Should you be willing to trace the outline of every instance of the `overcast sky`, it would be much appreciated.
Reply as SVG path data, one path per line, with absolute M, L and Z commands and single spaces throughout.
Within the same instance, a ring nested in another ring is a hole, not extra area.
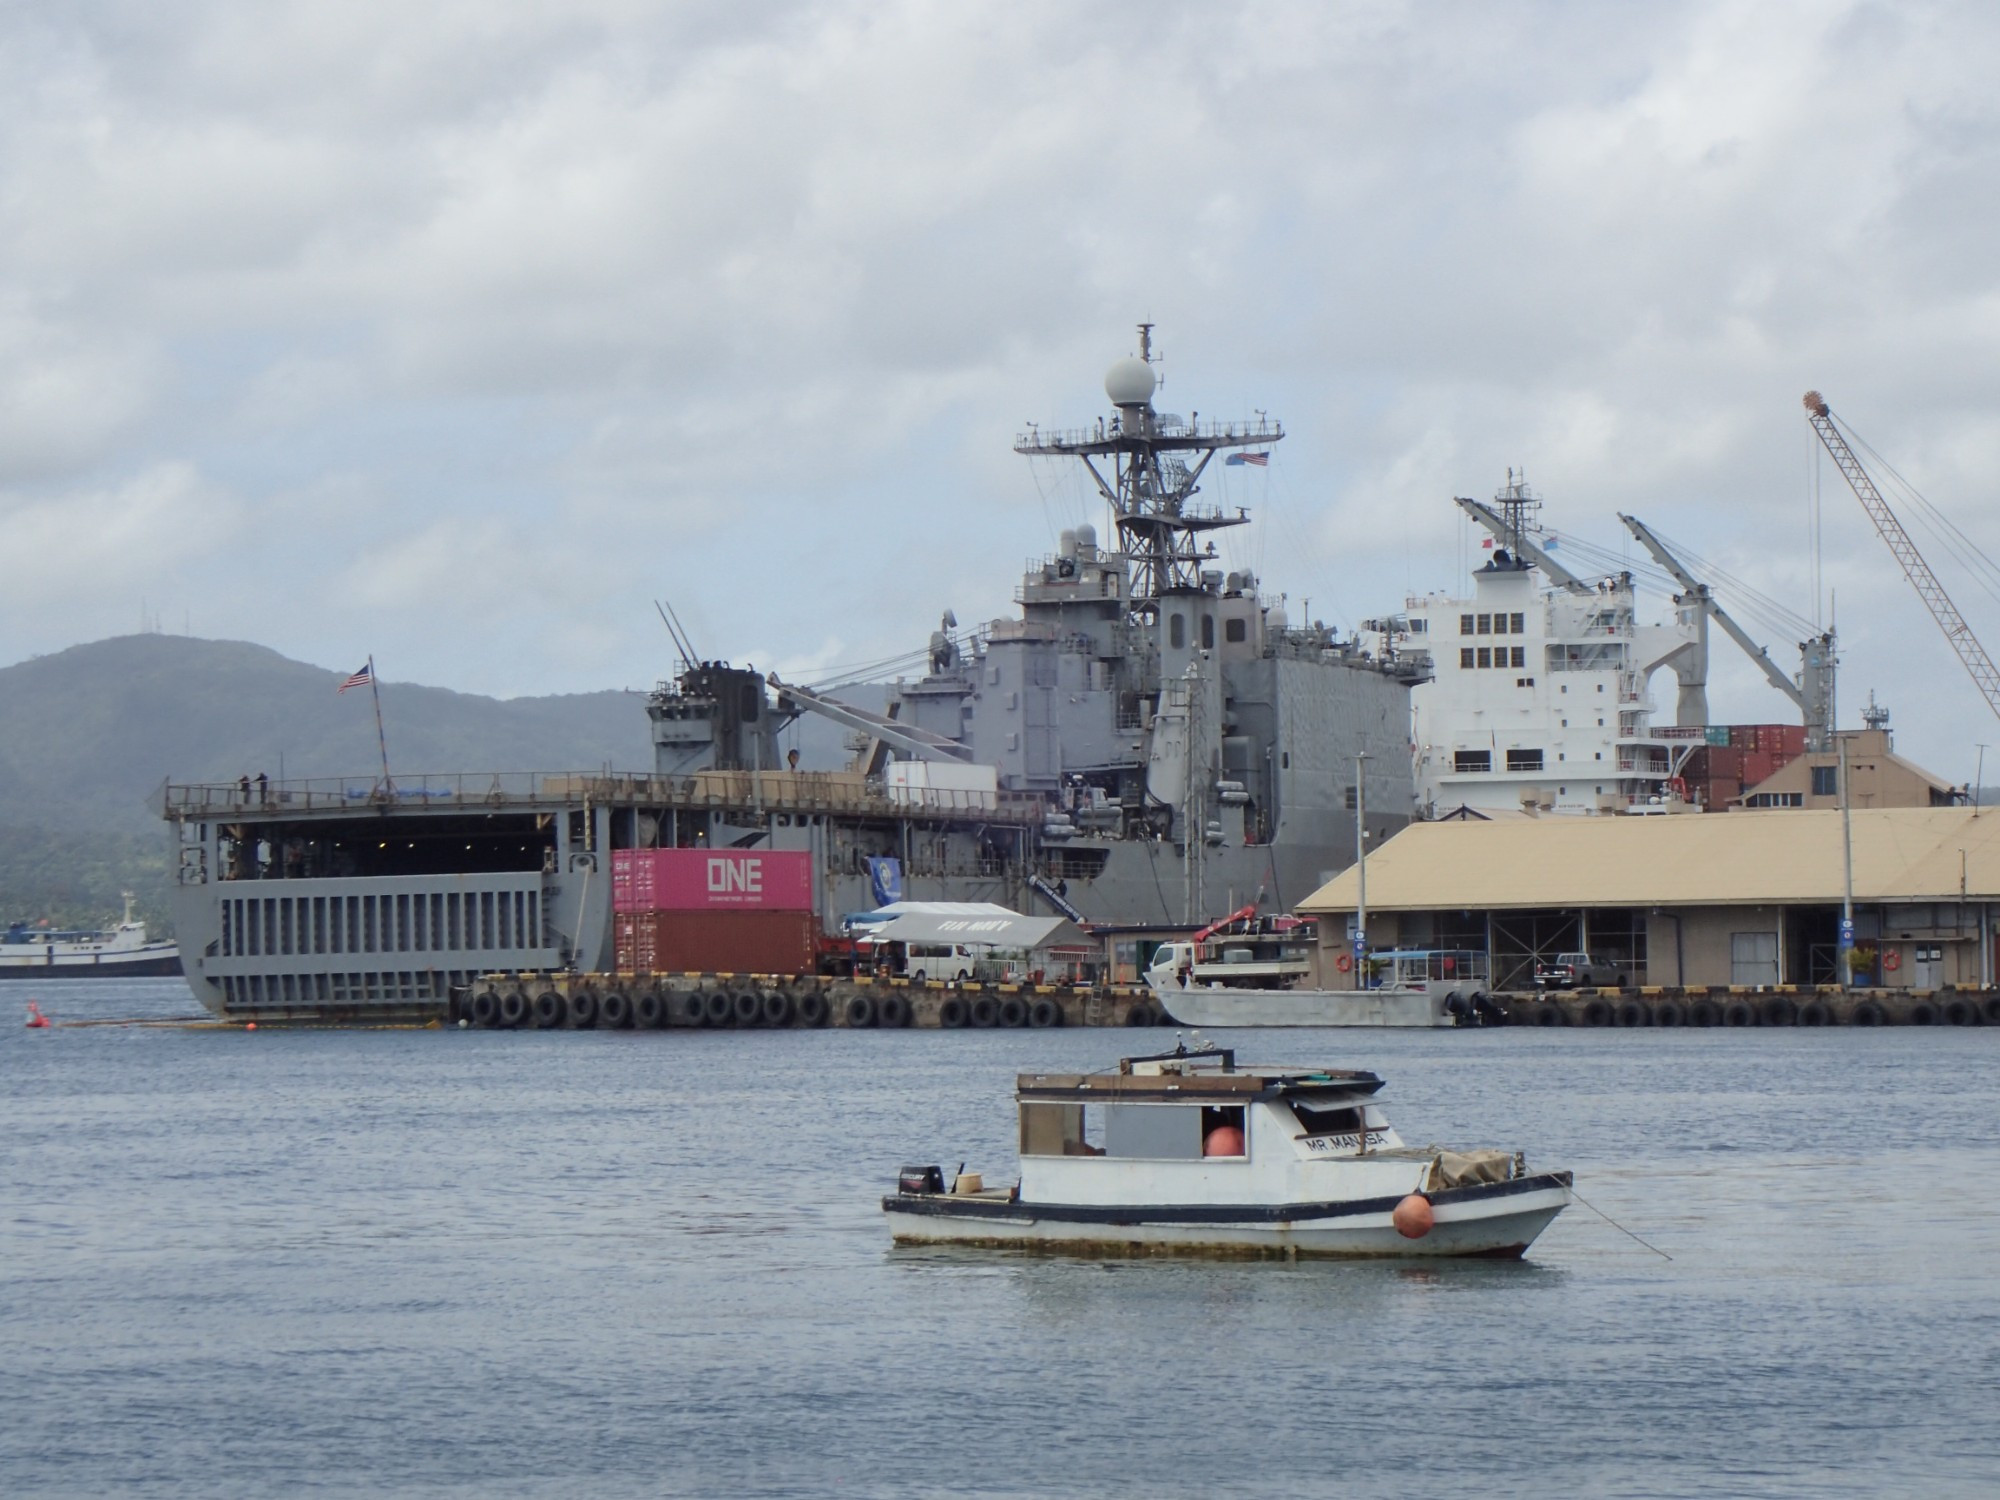
M 1026 422 L 1080 426 L 1105 410 L 1101 375 L 1155 321 L 1171 412 L 1281 417 L 1289 431 L 1266 473 L 1234 471 L 1206 492 L 1264 519 L 1229 559 L 1343 627 L 1460 583 L 1477 551 L 1449 498 L 1490 493 L 1522 464 L 1560 531 L 1629 551 L 1615 513 L 1630 510 L 1805 618 L 1815 615 L 1809 496 L 1822 486 L 1823 594 L 1837 598 L 1845 723 L 1873 686 L 1896 713 L 1900 748 L 1957 781 L 2000 729 L 1830 465 L 1818 465 L 1799 395 L 1813 385 L 1980 547 L 2000 554 L 2000 362 L 1996 362 L 2000 9 L 1978 4 L 728 4 L 579 0 L 200 4 L 0 6 L 0 660 L 140 628 L 251 640 L 344 672 L 373 652 L 383 676 L 506 695 L 650 684 L 674 664 L 651 600 L 671 599 L 703 652 L 805 675 L 918 648 L 946 606 L 967 624 L 1007 612 L 1022 562 L 1098 511 L 1073 474 L 1011 453 Z M 1712 701 L 1717 719 L 1787 720 L 1792 711 L 1718 638 Z M 2000 604 L 1918 533 L 1975 629 L 2000 651 Z M 1789 667 L 1795 636 L 1758 630 Z

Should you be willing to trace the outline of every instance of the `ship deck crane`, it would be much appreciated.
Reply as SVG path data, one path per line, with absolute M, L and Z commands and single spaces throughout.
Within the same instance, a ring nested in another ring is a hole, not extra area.
M 1807 731 L 1807 749 L 1817 751 L 1830 748 L 1833 713 L 1833 654 L 1831 633 L 1801 643 L 1802 672 L 1795 682 L 1769 656 L 1768 649 L 1756 642 L 1715 599 L 1709 586 L 1699 582 L 1647 526 L 1635 517 L 1620 512 L 1620 520 L 1696 604 L 1750 657 L 1773 685 L 1800 709 Z
M 1808 391 L 1803 399 L 1812 425 L 1886 543 L 1996 716 L 2000 716 L 2000 669 L 1996 667 L 1836 425 L 1828 405 L 1817 391 Z

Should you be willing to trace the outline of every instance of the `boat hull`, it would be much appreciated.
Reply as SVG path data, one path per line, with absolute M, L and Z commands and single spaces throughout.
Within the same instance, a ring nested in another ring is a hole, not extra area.
M 1404 1238 L 1391 1219 L 1398 1197 L 1337 1203 L 1266 1205 L 1177 1205 L 1122 1207 L 1020 1203 L 1001 1195 L 895 1194 L 882 1203 L 898 1245 L 950 1244 L 1102 1255 L 1190 1254 L 1197 1255 L 1348 1258 L 1519 1258 L 1571 1199 L 1571 1173 L 1555 1172 L 1432 1193 L 1434 1225 L 1421 1239 Z
M 1316 1027 L 1433 1028 L 1451 1025 L 1446 995 L 1411 989 L 1328 990 L 1268 990 L 1219 987 L 1192 987 L 1183 989 L 1161 988 L 1156 991 L 1160 1004 L 1173 1021 L 1184 1026 L 1210 1028 L 1261 1027 Z
M 52 979 L 173 976 L 183 973 L 178 946 L 170 944 L 149 945 L 144 949 L 68 955 L 38 955 L 18 961 L 10 956 L 0 956 L 0 980 L 15 979 L 47 980 Z

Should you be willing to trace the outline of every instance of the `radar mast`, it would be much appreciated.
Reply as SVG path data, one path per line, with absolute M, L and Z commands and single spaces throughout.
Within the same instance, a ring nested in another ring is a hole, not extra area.
M 1202 473 L 1219 450 L 1268 446 L 1284 437 L 1283 425 L 1260 413 L 1252 420 L 1223 423 L 1159 414 L 1152 401 L 1160 383 L 1150 323 L 1139 324 L 1139 353 L 1113 364 L 1104 385 L 1117 414 L 1086 429 L 1052 432 L 1033 429 L 1017 438 L 1014 451 L 1029 457 L 1072 455 L 1082 462 L 1113 512 L 1121 551 L 1131 563 L 1131 614 L 1156 617 L 1163 595 L 1201 590 L 1201 567 L 1216 555 L 1204 534 L 1247 523 L 1248 512 L 1193 505 Z

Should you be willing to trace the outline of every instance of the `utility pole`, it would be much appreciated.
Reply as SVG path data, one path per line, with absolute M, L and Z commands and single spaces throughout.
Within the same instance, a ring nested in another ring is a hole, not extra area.
M 1844 989 L 1852 989 L 1854 981 L 1852 956 L 1855 942 L 1855 929 L 1853 909 L 1853 875 L 1851 825 L 1851 803 L 1848 768 L 1848 744 L 1846 738 L 1836 735 L 1839 758 L 1840 803 L 1842 818 L 1844 883 L 1843 912 L 1840 927 L 1840 942 Z
M 1367 932 L 1366 881 L 1365 764 L 1370 757 L 1365 751 L 1356 753 L 1356 843 L 1357 903 L 1356 926 L 1353 940 L 1356 989 L 1366 989 Z

